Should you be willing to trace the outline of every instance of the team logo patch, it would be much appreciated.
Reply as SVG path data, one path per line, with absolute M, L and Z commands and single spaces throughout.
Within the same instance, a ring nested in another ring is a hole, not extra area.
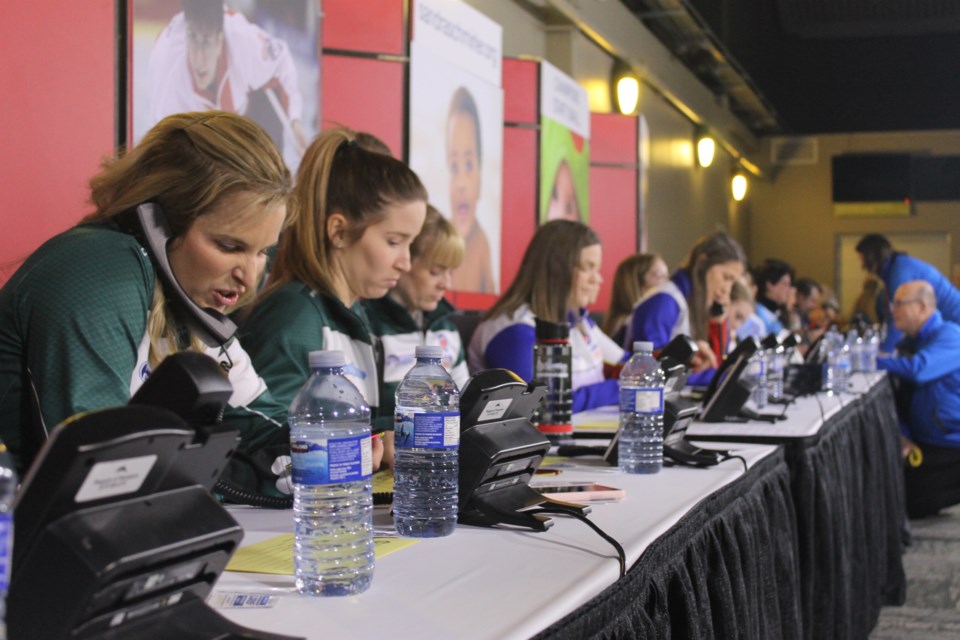
M 148 364 L 144 363 L 139 370 L 139 376 L 141 381 L 146 381 L 151 374 L 151 370 Z

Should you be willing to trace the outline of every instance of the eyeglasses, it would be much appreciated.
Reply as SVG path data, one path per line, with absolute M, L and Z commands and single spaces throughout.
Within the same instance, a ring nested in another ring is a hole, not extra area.
M 894 309 L 910 303 L 918 303 L 922 301 L 918 299 L 904 299 L 902 300 L 895 300 L 891 301 L 890 306 L 891 309 Z

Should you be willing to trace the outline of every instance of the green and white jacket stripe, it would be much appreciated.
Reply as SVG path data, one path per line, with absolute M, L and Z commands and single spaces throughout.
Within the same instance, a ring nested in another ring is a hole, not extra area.
M 308 355 L 312 350 L 342 350 L 347 362 L 345 374 L 360 390 L 375 416 L 379 398 L 374 340 L 360 302 L 348 308 L 337 298 L 315 291 L 298 280 L 287 284 L 256 303 L 249 317 L 243 322 L 239 334 L 241 344 L 250 355 L 257 370 L 263 377 L 275 398 L 288 407 L 309 375 Z
M 383 383 L 381 387 L 381 415 L 393 414 L 397 386 L 415 362 L 415 346 L 420 345 L 439 345 L 443 350 L 442 363 L 461 389 L 469 377 L 461 336 L 450 318 L 456 309 L 443 298 L 435 311 L 424 314 L 424 326 L 420 327 L 411 315 L 403 306 L 387 295 L 380 299 L 364 301 L 364 305 L 373 331 L 379 338 L 383 348 Z

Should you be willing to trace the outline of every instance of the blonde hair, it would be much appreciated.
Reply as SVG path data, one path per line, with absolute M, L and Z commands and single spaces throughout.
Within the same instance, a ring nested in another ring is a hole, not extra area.
M 528 304 L 535 317 L 551 322 L 565 323 L 568 300 L 573 286 L 575 271 L 579 265 L 581 250 L 587 247 L 601 244 L 599 237 L 593 229 L 581 223 L 567 220 L 553 220 L 539 227 L 526 250 L 516 277 L 501 297 L 488 312 L 485 317 L 490 318 L 500 315 L 512 315 L 522 304 Z
M 658 259 L 663 259 L 657 254 L 650 253 L 646 254 L 635 254 L 627 257 L 619 264 L 615 272 L 609 308 L 603 323 L 603 331 L 608 335 L 613 335 L 631 315 L 633 308 L 645 292 L 645 279 L 647 273 Z
M 730 294 L 731 302 L 746 302 L 752 305 L 755 305 L 755 299 L 752 292 L 742 280 L 738 280 L 733 283 Z
M 103 161 L 101 172 L 90 180 L 91 200 L 95 210 L 83 219 L 83 224 L 113 220 L 146 202 L 156 202 L 163 211 L 174 241 L 183 236 L 197 218 L 210 212 L 226 198 L 241 194 L 248 196 L 241 214 L 283 206 L 287 208 L 287 223 L 297 215 L 291 193 L 291 175 L 272 141 L 259 125 L 242 116 L 220 111 L 209 111 L 171 115 L 158 122 L 135 148 Z M 147 330 L 150 340 L 149 364 L 155 367 L 164 356 L 177 350 L 175 322 L 158 278 L 154 288 Z M 192 335 L 191 347 L 200 350 L 200 341 Z
M 411 259 L 420 258 L 425 265 L 454 269 L 460 266 L 465 256 L 465 246 L 464 241 L 453 225 L 434 207 L 428 204 L 426 216 L 422 229 L 412 243 L 410 249 Z
M 385 218 L 384 208 L 390 204 L 428 200 L 426 189 L 416 174 L 404 163 L 388 155 L 369 150 L 357 142 L 357 132 L 343 127 L 325 131 L 310 144 L 302 160 L 298 171 L 295 192 L 302 213 L 283 235 L 276 260 L 271 269 L 270 280 L 260 299 L 295 279 L 322 293 L 334 294 L 332 259 L 332 241 L 326 230 L 328 217 L 334 213 L 341 213 L 348 221 L 346 236 L 350 244 L 360 239 L 367 228 Z

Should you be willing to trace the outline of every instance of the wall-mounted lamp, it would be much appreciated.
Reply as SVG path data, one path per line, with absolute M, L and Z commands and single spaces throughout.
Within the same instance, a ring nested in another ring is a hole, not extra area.
M 743 172 L 738 172 L 732 177 L 731 186 L 732 195 L 735 201 L 739 202 L 743 200 L 746 194 L 748 186 L 748 182 L 746 177 Z
M 715 155 L 716 145 L 712 137 L 704 134 L 700 136 L 697 142 L 697 159 L 700 166 L 705 168 L 710 166 L 712 163 Z
M 612 82 L 614 105 L 621 114 L 632 115 L 637 109 L 640 93 L 640 86 L 638 78 L 631 67 L 624 62 L 618 61 L 614 66 Z

